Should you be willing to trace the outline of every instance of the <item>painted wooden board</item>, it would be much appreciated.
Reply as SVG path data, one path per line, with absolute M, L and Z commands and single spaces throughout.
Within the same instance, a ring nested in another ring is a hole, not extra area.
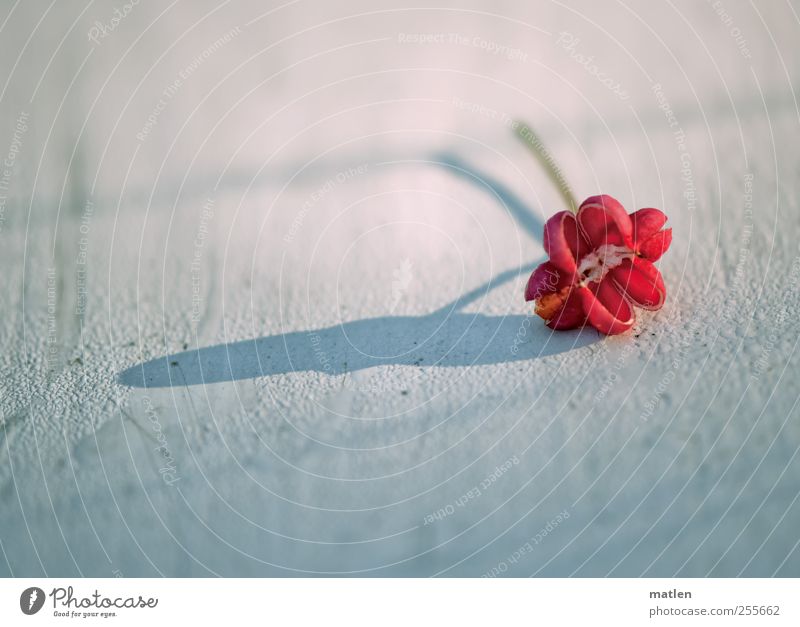
M 308 574 L 510 576 L 800 575 L 798 356 L 800 257 L 798 246 L 798 8 L 795 2 L 654 3 L 440 2 L 411 9 L 399 2 L 139 3 L 119 18 L 112 2 L 0 8 L 4 171 L 0 177 L 0 332 L 4 345 L 0 383 L 0 574 L 19 576 L 287 576 Z M 664 309 L 640 315 L 632 334 L 608 339 L 588 330 L 552 334 L 530 311 L 521 294 L 531 267 L 542 260 L 541 224 L 563 206 L 558 193 L 512 132 L 518 118 L 533 124 L 577 196 L 611 193 L 630 209 L 652 205 L 668 212 L 675 242 L 659 265 L 670 291 Z

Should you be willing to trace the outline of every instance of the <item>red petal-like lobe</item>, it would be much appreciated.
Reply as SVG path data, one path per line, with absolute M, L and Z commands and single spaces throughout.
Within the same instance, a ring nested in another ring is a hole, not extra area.
M 611 278 L 607 276 L 600 283 L 591 283 L 586 287 L 581 287 L 576 290 L 580 295 L 583 308 L 590 324 L 600 332 L 609 335 L 613 335 L 625 332 L 631 328 L 635 319 L 634 311 L 631 305 L 617 289 Z
M 644 208 L 630 214 L 633 227 L 633 238 L 634 244 L 641 244 L 662 229 L 667 220 L 667 216 L 658 209 L 650 208 Z
M 650 310 L 656 310 L 662 307 L 667 294 L 660 272 L 652 263 L 643 259 L 635 258 L 631 260 L 627 260 L 609 272 L 617 286 L 634 305 Z
M 620 203 L 615 199 L 607 195 L 589 197 L 582 203 L 577 215 L 577 220 L 584 235 L 593 249 L 597 248 L 605 244 L 623 245 L 633 249 L 633 226 L 630 217 Z
M 568 211 L 562 211 L 551 217 L 545 224 L 543 241 L 544 249 L 548 253 L 551 263 L 568 275 L 573 275 L 576 270 L 576 262 L 587 250 L 587 246 L 580 235 L 574 215 Z
M 549 293 L 556 292 L 561 288 L 565 286 L 558 269 L 551 262 L 544 262 L 536 268 L 530 277 L 525 290 L 525 300 L 530 301 L 535 300 Z
M 573 290 L 565 302 L 562 308 L 547 322 L 547 326 L 555 330 L 565 330 L 577 328 L 583 325 L 587 319 L 583 309 L 581 299 L 576 290 Z
M 535 313 L 544 319 L 548 321 L 560 315 L 571 295 L 572 289 L 572 278 L 559 270 L 550 262 L 544 262 L 532 274 L 526 287 L 525 295 L 526 301 L 536 300 Z
M 656 233 L 642 243 L 638 244 L 637 253 L 642 257 L 651 261 L 656 261 L 667 251 L 672 241 L 672 228 L 665 229 Z

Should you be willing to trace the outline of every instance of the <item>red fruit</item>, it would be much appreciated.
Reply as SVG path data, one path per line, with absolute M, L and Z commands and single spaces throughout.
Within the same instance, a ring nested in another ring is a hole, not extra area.
M 536 301 L 535 311 L 553 329 L 569 329 L 581 326 L 587 322 L 604 334 L 612 335 L 624 332 L 631 328 L 635 319 L 634 306 L 657 311 L 666 299 L 665 285 L 659 271 L 653 264 L 668 248 L 671 242 L 671 229 L 663 229 L 667 217 L 657 209 L 645 208 L 628 215 L 618 201 L 607 195 L 589 197 L 580 207 L 576 216 L 564 210 L 549 218 L 544 228 L 544 247 L 550 258 L 533 272 L 526 287 L 525 296 L 527 301 Z

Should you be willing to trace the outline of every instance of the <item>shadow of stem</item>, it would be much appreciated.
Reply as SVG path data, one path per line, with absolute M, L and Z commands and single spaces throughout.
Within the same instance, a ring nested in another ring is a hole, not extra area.
M 131 387 L 160 387 L 205 384 L 306 371 L 314 371 L 336 375 L 384 365 L 399 365 L 421 367 L 462 367 L 521 361 L 564 352 L 597 341 L 597 334 L 589 330 L 555 333 L 546 328 L 536 316 L 515 315 L 495 316 L 458 312 L 464 307 L 487 295 L 489 291 L 532 270 L 537 263 L 505 271 L 441 308 L 426 316 L 386 316 L 353 321 L 325 328 L 286 333 L 224 344 L 173 354 L 137 365 L 120 373 L 118 382 Z M 535 238 L 541 238 L 542 223 L 534 211 L 502 184 L 476 172 L 452 154 L 443 153 L 432 162 L 497 198 L 522 229 Z
M 305 371 L 316 371 L 333 376 L 382 365 L 398 365 L 422 367 L 462 367 L 522 361 L 555 354 L 585 346 L 597 340 L 597 334 L 590 331 L 553 332 L 543 326 L 538 318 L 520 315 L 498 316 L 440 312 L 428 316 L 382 317 L 358 320 L 326 328 L 280 334 L 187 351 L 152 360 L 130 368 L 120 374 L 119 381 L 124 385 L 150 388 L 214 383 Z

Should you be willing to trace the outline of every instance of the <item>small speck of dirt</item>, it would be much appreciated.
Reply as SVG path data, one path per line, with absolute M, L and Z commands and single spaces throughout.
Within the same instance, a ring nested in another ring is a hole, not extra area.
M 170 366 L 178 366 L 178 361 L 171 361 L 170 364 Z
M 401 395 L 406 396 L 409 394 L 408 390 L 401 390 Z
M 83 362 L 81 358 L 80 357 L 76 357 L 72 362 L 73 365 L 83 365 Z
M 187 350 L 188 348 L 188 343 L 183 343 L 183 350 Z

